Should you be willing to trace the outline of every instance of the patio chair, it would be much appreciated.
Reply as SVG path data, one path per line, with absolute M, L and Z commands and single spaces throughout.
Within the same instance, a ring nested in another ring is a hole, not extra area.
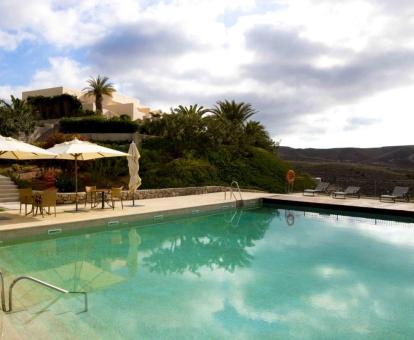
M 54 214 L 56 218 L 56 210 L 57 194 L 57 190 L 53 189 L 49 190 L 46 190 L 42 192 L 38 200 L 35 200 L 36 208 L 36 213 L 34 214 L 37 214 L 39 208 L 42 217 L 44 217 L 44 213 L 47 207 L 48 209 L 47 214 L 51 216 L 50 208 L 54 206 Z
M 330 184 L 327 182 L 320 182 L 316 187 L 315 189 L 305 189 L 303 193 L 304 196 L 308 195 L 315 196 L 315 194 L 326 193 L 328 188 Z
M 92 209 L 96 204 L 96 194 L 95 189 L 96 191 L 96 186 L 85 186 L 85 208 L 87 204 L 87 203 L 90 203 Z M 89 202 L 88 202 L 88 198 L 89 198 Z
M 22 206 L 24 203 L 25 207 L 25 215 L 26 215 L 30 214 L 33 210 L 34 201 L 32 188 L 27 188 L 23 189 L 19 189 L 19 195 L 20 211 L 20 215 L 22 211 Z M 30 205 L 31 205 L 31 209 L 28 214 L 27 210 L 27 206 Z
M 410 189 L 409 187 L 395 186 L 393 192 L 392 191 L 391 195 L 381 195 L 380 197 L 380 201 L 386 200 L 387 201 L 391 200 L 392 201 L 395 203 L 397 199 L 405 200 L 405 201 L 409 202 L 409 197 L 408 193 Z
M 119 188 L 112 187 L 110 192 L 109 193 L 109 197 L 107 201 L 109 206 L 111 206 L 114 210 L 115 206 L 115 201 L 119 201 L 121 202 L 122 210 L 123 208 L 123 204 L 122 191 L 123 187 L 117 187 Z
M 349 186 L 344 190 L 346 191 L 339 191 L 333 192 L 332 197 L 335 198 L 341 198 L 345 199 L 347 197 L 355 197 L 359 199 L 360 197 L 360 187 L 354 186 Z

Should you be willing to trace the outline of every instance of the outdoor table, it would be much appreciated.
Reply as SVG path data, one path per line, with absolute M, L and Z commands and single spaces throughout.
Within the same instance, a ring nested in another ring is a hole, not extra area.
M 104 209 L 105 205 L 105 193 L 107 193 L 111 190 L 109 189 L 93 189 L 92 192 L 96 194 L 96 193 L 100 193 L 101 194 L 102 202 L 101 209 Z

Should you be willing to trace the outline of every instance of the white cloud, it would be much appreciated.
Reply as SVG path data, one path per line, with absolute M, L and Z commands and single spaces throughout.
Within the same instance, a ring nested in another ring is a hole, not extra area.
M 310 145 L 323 148 L 336 147 L 343 147 L 355 145 L 362 147 L 375 147 L 387 145 L 409 145 L 413 144 L 411 123 L 412 111 L 410 104 L 414 90 L 414 85 L 387 91 L 363 99 L 358 102 L 331 107 L 317 114 L 310 114 L 303 117 L 301 122 L 296 126 L 295 134 L 289 131 L 281 136 L 284 145 L 306 147 Z M 364 119 L 368 122 L 364 126 L 356 124 L 354 129 L 349 129 L 349 120 L 353 118 Z M 320 129 L 324 133 L 314 133 Z
M 58 86 L 64 86 L 76 88 L 83 88 L 85 85 L 85 81 L 88 77 L 90 70 L 88 67 L 84 67 L 80 65 L 75 61 L 65 57 L 55 57 L 49 59 L 49 68 L 39 70 L 35 73 L 31 82 L 28 86 L 28 89 L 43 88 Z
M 0 49 L 12 51 L 25 41 L 30 40 L 51 45 L 58 56 L 50 56 L 49 64 L 36 71 L 25 87 L 65 85 L 83 87 L 85 78 L 91 75 L 106 74 L 127 94 L 137 96 L 147 106 L 166 109 L 172 105 L 198 103 L 211 106 L 217 100 L 227 98 L 251 102 L 260 112 L 257 118 L 263 120 L 276 140 L 282 138 L 283 144 L 302 147 L 365 146 L 412 143 L 408 123 L 413 79 L 408 75 L 413 71 L 414 39 L 414 21 L 409 14 L 414 5 L 406 1 L 399 1 L 392 5 L 384 0 L 353 0 L 347 1 L 307 0 L 244 0 L 240 1 L 226 0 L 173 0 L 169 1 L 121 0 L 116 2 L 108 0 L 65 1 L 35 0 L 22 5 L 15 1 L 3 0 L 0 4 Z M 128 41 L 133 35 L 116 36 L 117 32 L 128 32 L 132 33 L 135 27 L 135 40 Z M 75 58 L 79 51 L 83 56 L 83 65 Z M 98 49 L 106 45 L 105 53 Z

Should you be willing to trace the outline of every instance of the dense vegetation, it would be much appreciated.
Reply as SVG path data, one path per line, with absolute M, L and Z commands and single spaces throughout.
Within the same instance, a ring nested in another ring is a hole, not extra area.
M 109 119 L 99 115 L 84 117 L 75 117 L 81 110 L 80 102 L 72 96 L 64 95 L 50 98 L 40 97 L 33 97 L 27 103 L 13 97 L 10 104 L 4 101 L 0 102 L 0 134 L 17 136 L 22 134 L 27 135 L 34 131 L 34 115 L 39 114 L 44 118 L 55 118 L 55 112 L 63 113 L 68 116 L 60 120 L 60 129 L 64 134 L 55 134 L 39 146 L 48 147 L 73 137 L 65 134 L 73 134 L 85 132 L 111 133 L 128 132 L 139 132 L 144 137 L 140 146 L 141 157 L 140 164 L 141 188 L 154 188 L 217 185 L 229 185 L 233 180 L 237 180 L 241 187 L 276 192 L 285 192 L 285 175 L 290 166 L 277 157 L 278 146 L 271 138 L 262 124 L 252 119 L 256 112 L 250 104 L 227 101 L 219 101 L 214 107 L 209 109 L 196 105 L 175 107 L 170 113 L 153 114 L 150 118 L 134 121 L 124 116 Z M 129 179 L 127 161 L 123 158 L 97 160 L 92 162 L 80 162 L 80 186 L 91 184 L 103 186 L 127 184 Z M 35 181 L 38 185 L 56 185 L 60 191 L 73 191 L 73 161 L 43 161 L 38 163 L 44 170 L 37 173 Z M 88 91 L 99 100 L 100 94 L 111 93 L 115 91 L 107 78 L 90 79 Z M 300 190 L 313 184 L 308 175 L 298 176 L 295 187 Z M 127 152 L 128 144 L 110 142 L 101 144 Z
M 142 179 L 142 189 L 150 188 L 181 187 L 211 185 L 228 185 L 233 180 L 237 180 L 241 187 L 276 192 L 285 192 L 285 175 L 290 166 L 277 157 L 278 147 L 269 136 L 262 124 L 250 119 L 255 112 L 249 104 L 224 101 L 218 103 L 213 109 L 207 110 L 196 105 L 188 107 L 177 107 L 168 114 L 155 114 L 149 119 L 145 119 L 137 122 L 141 134 L 146 135 L 141 144 L 140 175 Z M 127 163 L 124 158 L 112 158 L 80 163 L 80 186 L 92 184 L 101 186 L 120 185 L 127 185 L 129 178 Z M 73 191 L 73 161 L 51 161 L 64 169 L 56 175 L 56 184 L 61 191 Z M 99 142 L 105 146 L 127 152 L 130 143 Z M 301 175 L 296 182 L 296 189 L 301 189 L 305 186 L 312 186 L 312 180 L 306 175 Z M 66 139 L 66 135 L 59 134 L 50 138 L 46 143 L 47 147 Z M 43 181 L 49 181 L 51 174 L 46 172 L 43 176 Z
M 11 136 L 17 138 L 21 135 L 26 137 L 35 130 L 35 125 L 34 114 L 32 106 L 21 100 L 13 96 L 12 95 L 9 103 L 4 100 L 0 100 L 0 134 L 4 136 Z
M 143 179 L 143 187 L 147 188 L 223 184 L 227 185 L 233 180 L 237 180 L 241 186 L 246 188 L 259 189 L 274 192 L 283 192 L 285 188 L 285 175 L 290 165 L 277 158 L 277 151 L 278 147 L 270 137 L 262 124 L 249 119 L 255 114 L 254 109 L 248 104 L 231 101 L 220 101 L 214 108 L 207 110 L 196 105 L 188 107 L 181 107 L 171 110 L 170 114 L 155 115 L 150 119 L 145 119 L 140 122 L 140 132 L 153 136 L 143 141 L 141 149 L 141 168 L 140 173 Z M 311 179 L 307 176 L 300 176 L 296 188 L 312 185 Z
M 64 117 L 75 117 L 89 115 L 94 113 L 92 112 L 82 110 L 82 103 L 74 96 L 67 94 L 61 94 L 63 95 L 51 96 L 53 97 L 37 96 L 29 97 L 27 100 L 27 104 L 31 105 L 37 119 L 58 119 Z

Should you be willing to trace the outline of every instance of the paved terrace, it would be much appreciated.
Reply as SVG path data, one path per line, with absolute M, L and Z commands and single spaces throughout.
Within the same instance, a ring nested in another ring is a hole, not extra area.
M 85 209 L 83 204 L 78 205 L 82 211 L 75 213 L 73 205 L 62 205 L 57 207 L 57 216 L 51 215 L 26 216 L 19 214 L 19 205 L 15 203 L 0 205 L 5 211 L 0 212 L 0 241 L 29 235 L 35 233 L 43 233 L 53 228 L 72 229 L 78 229 L 88 226 L 105 223 L 119 219 L 125 220 L 150 219 L 159 214 L 166 216 L 181 213 L 191 213 L 195 210 L 203 210 L 219 208 L 223 206 L 235 206 L 235 201 L 228 196 L 226 201 L 223 192 L 206 194 L 138 200 L 132 205 L 132 201 L 124 201 L 124 210 L 121 209 L 120 202 L 116 202 L 115 210 L 109 207 L 102 209 L 98 207 L 91 209 L 89 204 Z M 304 196 L 300 193 L 290 194 L 273 194 L 250 192 L 243 192 L 243 199 L 247 201 L 254 201 L 264 198 L 268 201 L 277 203 L 329 208 L 340 210 L 353 210 L 410 216 L 414 216 L 414 203 L 398 202 L 380 202 L 379 199 L 367 198 L 355 199 L 357 198 L 335 199 L 325 195 L 313 196 Z
M 134 207 L 131 200 L 125 201 L 123 210 L 119 201 L 115 202 L 115 210 L 107 206 L 102 210 L 100 203 L 95 209 L 90 209 L 90 203 L 84 209 L 84 203 L 79 204 L 80 212 L 74 212 L 75 205 L 63 205 L 57 206 L 57 215 L 33 216 L 32 215 L 24 216 L 24 206 L 22 206 L 22 214 L 19 213 L 19 203 L 2 204 L 0 207 L 6 210 L 0 212 L 0 241 L 10 238 L 14 238 L 31 234 L 34 230 L 41 232 L 47 231 L 53 227 L 73 229 L 78 229 L 87 225 L 97 224 L 97 221 L 105 223 L 116 220 L 117 218 L 130 219 L 141 219 L 152 218 L 156 215 L 161 213 L 165 216 L 178 213 L 192 213 L 197 207 L 197 210 L 212 209 L 224 206 L 235 206 L 235 200 L 229 198 L 229 192 L 225 201 L 223 192 L 214 193 L 173 197 L 136 200 Z M 243 199 L 255 201 L 264 197 L 272 196 L 272 194 L 249 192 L 242 192 Z M 53 207 L 51 211 L 53 214 Z
M 370 197 L 354 198 L 344 198 L 346 199 L 339 198 L 335 199 L 327 195 L 305 196 L 301 193 L 295 193 L 291 194 L 276 194 L 266 198 L 266 201 L 271 201 L 277 203 L 289 204 L 305 206 L 320 207 L 341 210 L 353 210 L 365 212 L 410 216 L 414 216 L 414 202 L 402 202 L 398 201 L 394 203 L 392 202 L 382 202 L 377 198 Z

